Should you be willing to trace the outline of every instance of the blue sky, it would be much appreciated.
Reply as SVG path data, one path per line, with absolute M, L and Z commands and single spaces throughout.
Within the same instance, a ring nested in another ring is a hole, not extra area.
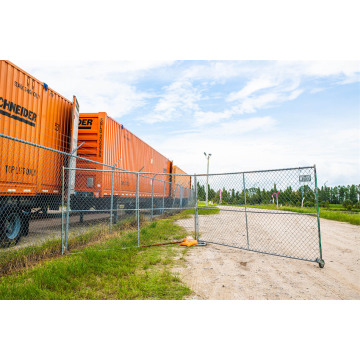
M 74 93 L 79 99 L 81 113 L 105 111 L 114 118 L 189 173 L 202 173 L 206 171 L 204 151 L 212 153 L 210 168 L 212 173 L 317 165 L 320 185 L 327 181 L 327 185 L 360 183 L 360 62 L 260 61 L 101 61 L 95 62 L 13 61 L 18 65 L 70 99 Z

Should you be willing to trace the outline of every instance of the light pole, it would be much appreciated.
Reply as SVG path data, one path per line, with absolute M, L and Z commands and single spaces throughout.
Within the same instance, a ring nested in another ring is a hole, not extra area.
M 207 157 L 207 173 L 206 190 L 206 206 L 208 206 L 208 183 L 209 167 L 209 159 L 212 154 L 206 154 L 206 152 L 204 152 L 205 157 Z

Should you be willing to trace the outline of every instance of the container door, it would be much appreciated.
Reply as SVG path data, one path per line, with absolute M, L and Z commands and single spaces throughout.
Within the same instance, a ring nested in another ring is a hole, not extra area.
M 48 147 L 52 149 L 62 151 L 68 153 L 71 148 L 71 143 L 72 111 L 73 107 L 72 103 L 55 92 L 44 84 L 42 91 L 41 133 L 40 140 L 41 145 Z M 42 194 L 59 194 L 62 186 L 62 167 L 68 164 L 66 156 L 53 151 L 41 149 L 39 159 L 39 168 L 43 169 L 37 191 Z M 51 163 L 51 168 L 48 167 Z
M 42 101 L 41 94 L 42 84 L 34 78 L 11 63 L 7 61 L 0 61 L 0 133 L 39 145 L 41 108 Z M 36 192 L 36 185 L 39 173 L 38 162 L 39 148 L 0 137 L 0 194 L 5 195 L 34 195 Z

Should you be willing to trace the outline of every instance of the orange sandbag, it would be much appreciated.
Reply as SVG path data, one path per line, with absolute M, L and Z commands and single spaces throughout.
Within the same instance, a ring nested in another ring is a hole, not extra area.
M 191 246 L 196 245 L 198 244 L 197 240 L 196 240 L 191 237 L 186 237 L 188 238 L 185 238 L 183 242 L 180 243 L 180 245 L 185 246 L 189 246 L 187 247 Z

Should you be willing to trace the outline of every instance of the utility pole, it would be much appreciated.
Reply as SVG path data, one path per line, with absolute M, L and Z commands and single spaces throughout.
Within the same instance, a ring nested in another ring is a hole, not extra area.
M 207 159 L 207 173 L 206 190 L 206 206 L 208 206 L 208 184 L 209 168 L 209 159 L 212 154 L 206 154 L 206 152 L 204 152 L 204 154 Z

